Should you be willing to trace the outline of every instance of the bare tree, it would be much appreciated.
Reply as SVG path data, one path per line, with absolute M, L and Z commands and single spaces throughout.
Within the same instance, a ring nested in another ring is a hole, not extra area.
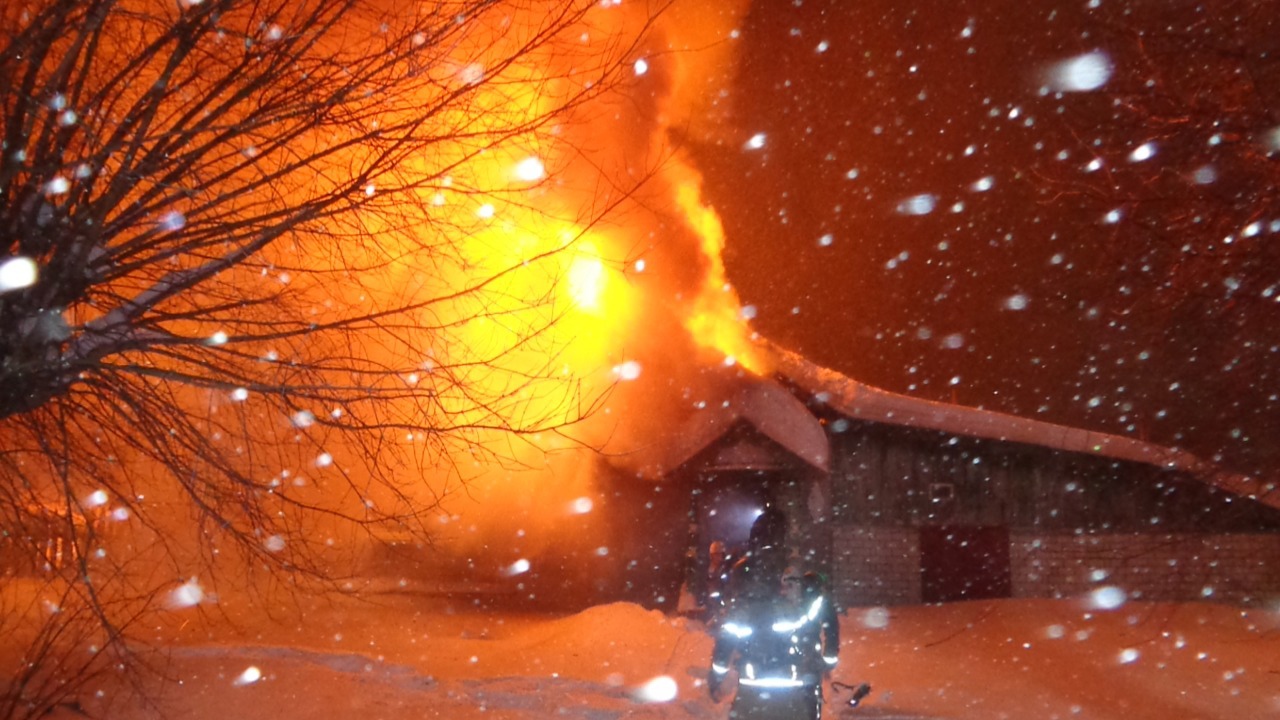
M 7 552 L 37 558 L 52 538 L 71 545 L 59 561 L 30 564 L 75 580 L 108 635 L 116 631 L 109 603 L 99 595 L 125 555 L 156 560 L 144 578 L 123 583 L 139 598 L 186 575 L 196 561 L 235 554 L 266 567 L 327 577 L 324 527 L 396 523 L 421 529 L 421 518 L 466 474 L 455 465 L 452 485 L 424 484 L 423 473 L 465 454 L 501 461 L 509 438 L 561 428 L 589 415 L 599 395 L 563 372 L 555 326 L 570 306 L 557 288 L 565 251 L 627 191 L 614 185 L 610 199 L 547 213 L 527 201 L 549 182 L 541 161 L 560 151 L 562 125 L 578 121 L 584 104 L 615 86 L 637 36 L 580 50 L 599 4 L 588 0 L 442 0 L 409 5 L 381 0 L 21 0 L 0 9 L 0 111 L 3 115 L 0 191 L 0 238 L 7 250 L 0 271 L 0 508 Z M 105 514 L 121 539 L 103 543 L 101 524 L 80 519 Z M 44 523 L 65 523 L 63 531 L 28 532 L 34 507 Z M 521 227 L 503 227 L 495 219 L 522 212 Z

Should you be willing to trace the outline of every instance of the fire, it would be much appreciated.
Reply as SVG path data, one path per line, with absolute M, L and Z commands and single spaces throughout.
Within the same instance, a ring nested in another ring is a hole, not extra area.
M 692 180 L 677 185 L 677 202 L 702 241 L 701 248 L 708 261 L 708 268 L 692 312 L 685 324 L 691 335 L 705 345 L 723 352 L 727 362 L 740 364 L 758 374 L 766 372 L 768 367 L 764 354 L 749 340 L 736 294 L 727 280 L 722 258 L 725 239 L 722 225 L 717 214 L 702 202 L 700 185 Z
M 215 208 L 231 216 L 255 197 L 341 197 L 343 211 L 306 217 L 246 263 L 218 272 L 218 283 L 167 299 L 165 330 L 219 351 L 207 385 L 185 385 L 175 401 L 207 428 L 220 468 L 252 475 L 268 491 L 287 486 L 291 502 L 373 522 L 439 506 L 440 540 L 462 547 L 525 553 L 491 564 L 503 568 L 568 535 L 590 553 L 609 551 L 593 535 L 593 464 L 580 452 L 672 427 L 673 397 L 699 398 L 707 380 L 699 371 L 726 361 L 763 372 L 720 258 L 725 240 L 718 218 L 702 197 L 699 175 L 673 140 L 674 132 L 703 133 L 712 78 L 723 78 L 732 54 L 731 27 L 746 2 L 709 4 L 680 0 L 652 27 L 647 3 L 596 3 L 579 27 L 548 40 L 539 34 L 550 24 L 540 3 L 520 3 L 485 16 L 489 32 L 466 32 L 424 60 L 392 55 L 379 82 L 345 102 L 342 122 L 301 128 L 273 151 L 271 137 L 235 132 L 213 156 L 206 169 L 252 191 Z M 141 237 L 186 233 L 217 226 L 201 202 L 183 197 L 137 226 Z M 139 298 L 209 261 L 202 253 L 185 253 L 150 266 L 119 294 Z M 357 143 L 367 128 L 413 128 L 427 106 L 437 143 L 404 151 L 394 140 Z M 320 158 L 279 184 L 262 170 L 294 155 Z M 66 322 L 80 327 L 109 318 L 110 311 L 87 304 L 68 309 Z M 381 37 L 381 13 L 351 17 L 350 37 Z M 623 86 L 593 95 L 592 84 L 612 62 L 625 69 Z M 189 488 L 157 484 L 147 503 L 179 502 Z M 344 31 L 318 40 L 317 53 L 343 59 Z M 30 268 L 6 265 L 0 283 L 30 284 Z M 185 94 L 176 92 L 160 116 L 184 116 Z M 219 76 L 190 78 L 195 95 L 219 86 Z M 284 538 L 271 532 L 262 541 L 270 553 L 285 550 Z M 548 110 L 579 96 L 591 99 L 553 117 Z M 298 531 L 328 544 L 337 540 L 310 526 Z M 644 29 L 648 44 L 617 56 Z M 147 382 L 169 369 L 162 354 Z M 175 365 L 196 365 L 204 356 L 193 352 Z M 223 119 L 233 128 L 249 104 Z M 213 48 L 238 57 L 238 42 Z M 150 81 L 122 92 L 150 93 Z M 64 178 L 46 191 L 62 195 Z M 369 163 L 380 152 L 395 162 Z
M 520 347 L 472 379 L 497 391 L 546 372 L 549 357 L 557 361 L 556 382 L 570 376 L 578 381 L 570 392 L 587 396 L 605 391 L 619 376 L 600 370 L 628 362 L 646 363 L 634 355 L 690 342 L 756 372 L 766 372 L 765 361 L 754 347 L 721 259 L 725 238 L 718 216 L 702 199 L 699 173 L 670 143 L 669 129 L 699 110 L 692 101 L 705 102 L 706 83 L 732 55 L 724 47 L 736 15 L 708 11 L 688 2 L 669 9 L 652 33 L 657 52 L 640 52 L 643 67 L 621 91 L 627 98 L 608 97 L 559 124 L 544 128 L 535 123 L 545 104 L 578 66 L 587 66 L 645 18 L 645 9 L 602 4 L 574 46 L 558 45 L 554 55 L 539 55 L 517 73 L 525 77 L 525 86 L 499 85 L 479 102 L 534 128 L 528 135 L 513 138 L 511 146 L 471 157 L 423 197 L 436 209 L 435 215 L 468 237 L 454 271 L 443 276 L 445 287 L 485 287 L 480 305 L 466 301 L 453 310 L 471 329 L 442 353 L 464 352 L 486 360 L 499 347 Z M 553 425 L 555 415 L 581 409 L 567 402 L 566 387 L 537 382 L 523 413 Z M 657 306 L 665 307 L 689 338 L 641 337 L 657 327 L 651 318 Z M 653 158 L 667 158 L 634 197 L 612 198 Z M 625 106 L 646 94 L 659 96 L 660 111 L 648 117 L 617 119 Z M 602 208 L 614 205 L 605 222 L 579 225 L 582 207 Z M 460 63 L 460 77 L 483 77 L 483 62 Z M 636 259 L 644 261 L 645 282 L 632 281 Z M 603 185 L 601 172 L 624 175 Z M 712 68 L 705 65 L 709 53 L 686 49 L 711 47 Z M 405 266 L 402 273 L 413 276 L 416 268 Z
M 510 80 L 486 86 L 485 47 L 503 56 L 506 27 L 538 27 L 537 3 L 474 47 L 460 48 L 458 62 L 439 81 L 476 86 L 475 100 L 447 119 L 464 136 L 473 123 L 527 127 L 502 145 L 475 152 L 464 142 L 436 148 L 431 156 L 406 159 L 399 179 L 416 187 L 420 214 L 404 213 L 372 181 L 364 190 L 373 212 L 362 220 L 377 246 L 343 248 L 348 281 L 311 288 L 320 319 L 329 307 L 377 309 L 421 305 L 413 326 L 355 349 L 375 366 L 396 368 L 395 381 L 421 387 L 443 368 L 459 374 L 457 388 L 434 397 L 435 411 L 461 430 L 467 443 L 451 448 L 441 476 L 407 484 L 403 493 L 429 503 L 443 498 L 440 535 L 459 549 L 478 553 L 489 547 L 532 554 L 572 525 L 576 542 L 596 551 L 590 531 L 591 464 L 574 451 L 648 433 L 668 420 L 671 392 L 700 392 L 699 364 L 735 364 L 760 373 L 768 369 L 753 343 L 721 258 L 726 238 L 718 217 L 702 196 L 700 175 L 672 142 L 671 128 L 697 132 L 714 92 L 707 78 L 723 77 L 733 54 L 728 39 L 741 7 L 712 11 L 686 0 L 670 8 L 651 31 L 649 45 L 623 63 L 635 69 L 623 87 L 550 124 L 541 120 L 554 99 L 568 95 L 625 37 L 649 20 L 646 7 L 603 4 L 596 7 L 579 35 L 523 58 L 521 66 L 502 70 Z M 585 413 L 588 418 L 568 432 L 550 430 L 513 440 L 500 430 L 505 423 L 552 429 Z M 360 448 L 332 448 L 332 467 L 358 466 Z M 427 440 L 424 433 L 398 429 L 391 441 L 410 448 Z M 413 425 L 414 407 L 391 411 L 397 427 Z M 306 282 L 269 274 L 256 282 Z M 318 268 L 334 264 L 334 258 L 306 258 Z M 519 559 L 511 556 L 492 566 L 505 567 Z M 503 398 L 502 407 L 476 399 Z

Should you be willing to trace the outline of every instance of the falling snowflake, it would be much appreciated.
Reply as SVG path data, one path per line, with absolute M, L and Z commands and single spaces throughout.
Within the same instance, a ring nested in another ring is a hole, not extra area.
M 1128 599 L 1127 594 L 1123 589 L 1115 586 L 1105 586 L 1095 589 L 1090 595 L 1090 603 L 1094 608 L 1106 610 L 1113 610 L 1123 606 Z
M 678 695 L 678 685 L 672 677 L 663 675 L 653 678 L 637 689 L 634 694 L 635 699 L 640 702 L 659 703 L 672 702 Z
M 613 372 L 620 380 L 631 381 L 638 379 L 641 373 L 642 367 L 640 363 L 636 361 L 626 361 L 614 367 Z
M 512 576 L 523 574 L 530 570 L 531 564 L 528 559 L 520 558 L 503 569 L 503 575 Z
M 930 213 L 935 209 L 937 202 L 937 196 L 925 193 L 912 196 L 901 201 L 897 207 L 897 212 L 901 214 L 915 216 L 926 215 Z
M 193 577 L 171 592 L 168 597 L 168 606 L 172 609 L 181 609 L 196 606 L 206 599 L 206 593 Z
M 542 179 L 546 173 L 545 166 L 539 157 L 531 156 L 519 162 L 515 168 L 515 175 L 519 180 L 527 182 L 533 182 Z
M 249 666 L 233 681 L 233 685 L 238 686 L 250 685 L 259 681 L 262 677 L 261 671 L 255 666 Z
M 1141 145 L 1136 148 L 1130 153 L 1129 158 L 1130 162 L 1143 162 L 1155 156 L 1156 152 L 1156 147 L 1154 143 L 1147 142 Z
M 890 619 L 890 613 L 888 609 L 884 607 L 874 607 L 866 610 L 862 616 L 862 623 L 866 628 L 880 629 L 888 627 Z
M 1049 67 L 1045 74 L 1045 81 L 1048 89 L 1059 92 L 1086 92 L 1101 89 L 1110 79 L 1114 70 L 1113 62 L 1105 52 L 1093 51 L 1058 62 Z
M 184 214 L 176 210 L 172 210 L 165 213 L 160 219 L 158 224 L 162 230 L 170 232 L 175 232 L 184 228 L 186 224 L 186 219 Z
M 32 259 L 25 257 L 15 257 L 5 260 L 0 266 L 0 292 L 5 292 L 20 289 L 34 285 L 38 277 L 38 267 Z

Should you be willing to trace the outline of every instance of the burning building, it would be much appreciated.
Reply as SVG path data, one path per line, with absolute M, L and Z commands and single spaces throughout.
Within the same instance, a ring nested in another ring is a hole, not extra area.
M 1008 597 L 1064 597 L 1104 590 L 1142 600 L 1208 600 L 1252 604 L 1280 597 L 1280 504 L 1273 487 L 1226 473 L 1186 453 L 1132 439 L 889 393 L 816 366 L 798 355 L 774 349 L 775 371 L 767 377 L 735 369 L 719 395 L 702 398 L 687 417 L 640 450 L 613 458 L 611 525 L 622 530 L 615 537 L 615 593 L 648 604 L 674 608 L 680 587 L 705 576 L 711 541 L 741 546 L 755 516 L 766 503 L 781 507 L 789 517 L 791 551 L 797 564 L 828 572 L 840 604 L 850 607 Z
M 469 559 L 509 569 L 527 597 L 552 598 L 575 586 L 590 600 L 627 599 L 674 610 L 683 586 L 696 586 L 705 573 L 711 541 L 742 545 L 756 515 L 767 502 L 787 512 L 796 562 L 828 573 L 842 605 L 900 604 L 994 597 L 1053 597 L 1112 587 L 1145 599 L 1188 598 L 1256 602 L 1280 594 L 1280 500 L 1261 483 L 1227 474 L 1185 453 L 1127 438 L 888 393 L 823 368 L 754 338 L 721 259 L 727 241 L 715 210 L 703 195 L 701 174 L 684 145 L 724 141 L 718 119 L 733 111 L 723 83 L 734 72 L 736 31 L 745 3 L 717 7 L 679 2 L 656 23 L 636 57 L 634 82 L 581 126 L 580 149 L 593 148 L 589 168 L 610 167 L 646 177 L 618 214 L 626 220 L 591 228 L 592 254 L 566 270 L 574 315 L 557 326 L 574 349 L 574 370 L 606 367 L 607 399 L 575 429 L 572 443 L 540 446 L 554 461 L 525 463 L 546 471 L 527 483 L 501 467 L 488 493 L 475 482 L 469 487 L 504 528 L 464 531 Z M 767 144 L 765 135 L 752 135 L 747 147 Z M 587 460 L 570 453 L 584 447 L 594 452 Z

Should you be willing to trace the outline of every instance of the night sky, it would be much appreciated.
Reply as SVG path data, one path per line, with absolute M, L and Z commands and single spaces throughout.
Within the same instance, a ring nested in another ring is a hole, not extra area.
M 714 139 L 689 141 L 728 236 L 726 267 L 759 333 L 824 365 L 885 389 L 1178 445 L 1239 471 L 1274 474 L 1280 419 L 1276 370 L 1280 340 L 1280 252 L 1280 31 L 1280 2 L 1190 3 L 1100 1 L 952 3 L 886 0 L 801 0 L 791 3 L 757 1 L 742 24 L 736 76 L 724 79 L 729 112 Z

